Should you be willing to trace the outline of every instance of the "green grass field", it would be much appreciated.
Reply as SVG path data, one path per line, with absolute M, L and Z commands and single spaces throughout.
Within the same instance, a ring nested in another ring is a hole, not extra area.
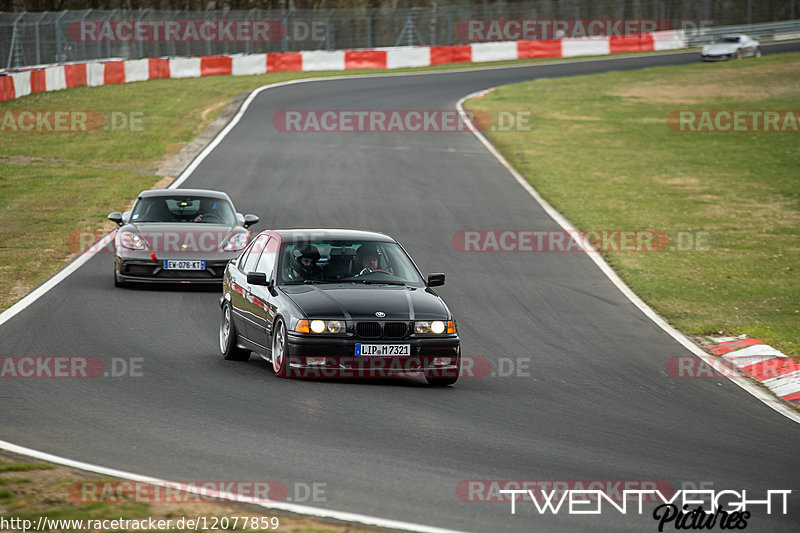
M 535 126 L 528 131 L 488 131 L 489 139 L 546 200 L 581 229 L 663 230 L 672 236 L 708 236 L 710 246 L 685 250 L 671 249 L 662 253 L 609 252 L 604 255 L 625 282 L 643 299 L 678 329 L 690 335 L 750 335 L 795 356 L 800 354 L 800 139 L 800 132 L 679 132 L 668 129 L 667 114 L 677 110 L 791 110 L 800 115 L 800 53 L 721 63 L 659 68 L 561 79 L 545 79 L 502 87 L 482 98 L 466 102 L 468 111 L 531 111 Z

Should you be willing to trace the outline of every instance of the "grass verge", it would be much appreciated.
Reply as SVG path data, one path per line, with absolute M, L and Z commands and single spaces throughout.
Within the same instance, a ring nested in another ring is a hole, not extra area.
M 99 477 L 91 473 L 47 463 L 30 463 L 26 458 L 0 450 L 0 470 L 6 474 L 0 480 L 0 516 L 8 522 L 12 519 L 29 520 L 35 525 L 41 517 L 57 520 L 82 520 L 85 528 L 63 527 L 58 531 L 91 531 L 86 522 L 90 520 L 169 520 L 174 527 L 181 518 L 192 519 L 205 518 L 205 525 L 228 524 L 226 528 L 210 529 L 214 531 L 232 530 L 233 519 L 239 518 L 237 531 L 279 531 L 289 533 L 365 533 L 385 530 L 364 526 L 312 519 L 283 512 L 274 512 L 251 505 L 225 502 L 210 502 L 195 495 L 180 494 L 174 491 L 169 492 L 168 501 L 148 501 L 152 495 L 161 493 L 148 492 L 146 485 L 138 485 L 136 489 L 124 491 L 116 484 L 119 480 Z M 244 517 L 259 520 L 260 528 L 243 528 Z M 172 527 L 167 531 L 181 531 L 194 529 Z M 277 521 L 260 522 L 263 516 Z M 18 528 L 5 529 L 0 526 L 0 531 L 22 530 Z
M 582 230 L 614 229 L 659 230 L 686 237 L 684 249 L 673 244 L 663 253 L 606 252 L 605 258 L 633 291 L 682 332 L 695 336 L 749 334 L 795 357 L 800 353 L 800 188 L 800 132 L 678 132 L 667 127 L 667 114 L 679 110 L 791 110 L 800 111 L 800 53 L 723 63 L 668 67 L 558 79 L 544 79 L 502 87 L 482 98 L 467 102 L 466 109 L 474 112 L 531 111 L 535 126 L 527 131 L 488 131 L 489 139 L 546 200 Z M 710 237 L 704 247 L 688 246 L 688 237 Z

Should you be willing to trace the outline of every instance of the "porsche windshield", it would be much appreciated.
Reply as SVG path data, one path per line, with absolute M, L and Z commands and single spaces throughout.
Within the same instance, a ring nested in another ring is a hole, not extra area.
M 221 198 L 193 196 L 174 195 L 176 196 L 164 196 L 146 197 L 138 200 L 131 215 L 131 222 L 138 223 L 158 222 L 165 223 L 201 223 L 222 224 L 232 226 L 237 224 L 236 216 L 232 206 L 227 200 Z
M 287 243 L 282 250 L 279 281 L 283 284 L 291 284 L 311 282 L 319 282 L 410 285 L 423 288 L 424 281 L 410 259 L 398 244 L 385 242 L 357 242 L 325 241 L 306 243 Z

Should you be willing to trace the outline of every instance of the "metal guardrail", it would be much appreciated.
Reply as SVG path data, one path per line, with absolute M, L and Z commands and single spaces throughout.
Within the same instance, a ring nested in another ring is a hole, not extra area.
M 733 34 L 745 34 L 760 42 L 769 42 L 796 39 L 800 39 L 800 20 L 793 20 L 789 21 L 758 24 L 727 26 L 695 29 L 686 32 L 687 46 L 702 46 L 715 41 L 724 35 Z
M 392 9 L 387 2 L 380 8 L 293 10 L 206 11 L 202 12 L 142 10 L 88 10 L 33 13 L 0 13 L 0 69 L 110 58 L 131 58 L 349 49 L 420 45 L 440 45 L 463 44 L 463 23 L 471 19 L 573 20 L 622 19 L 656 20 L 676 29 L 686 28 L 690 44 L 700 46 L 721 33 L 748 33 L 760 40 L 768 41 L 798 34 L 798 21 L 720 27 L 720 25 L 775 17 L 795 17 L 795 0 L 776 0 L 768 5 L 747 0 L 720 3 L 709 0 L 648 0 L 609 2 L 586 0 L 529 0 L 511 3 L 497 2 L 472 2 L 453 0 L 454 4 Z M 276 21 L 286 32 L 266 41 L 208 42 L 182 40 L 167 42 L 137 41 L 129 42 L 93 41 L 76 38 L 76 30 L 83 21 L 106 22 L 121 21 Z M 695 29 L 711 24 L 717 27 Z M 780 11 L 773 16 L 768 9 Z

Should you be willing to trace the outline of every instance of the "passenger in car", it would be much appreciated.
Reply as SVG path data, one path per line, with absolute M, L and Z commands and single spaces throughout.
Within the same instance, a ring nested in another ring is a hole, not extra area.
M 291 281 L 320 280 L 320 270 L 317 264 L 320 258 L 320 254 L 317 248 L 312 245 L 305 245 L 294 248 L 290 253 L 290 260 L 286 272 L 287 278 Z

